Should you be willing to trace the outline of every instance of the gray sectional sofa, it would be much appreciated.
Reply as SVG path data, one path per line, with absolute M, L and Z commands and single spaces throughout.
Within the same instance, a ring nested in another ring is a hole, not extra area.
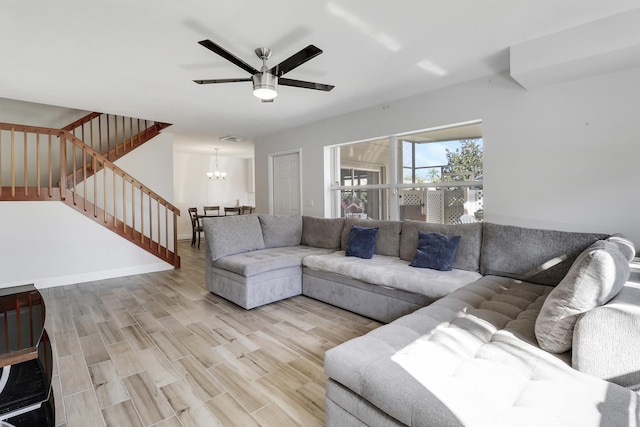
M 334 426 L 459 426 L 640 426 L 640 276 L 629 280 L 629 263 L 635 255 L 634 245 L 622 236 L 531 229 L 487 223 L 440 225 L 407 220 L 403 222 L 254 215 L 205 220 L 206 284 L 211 291 L 247 309 L 301 293 L 389 324 L 328 351 L 325 356 L 327 425 Z M 409 267 L 418 247 L 418 231 L 461 237 L 451 272 Z M 351 226 L 379 227 L 372 259 L 345 256 Z

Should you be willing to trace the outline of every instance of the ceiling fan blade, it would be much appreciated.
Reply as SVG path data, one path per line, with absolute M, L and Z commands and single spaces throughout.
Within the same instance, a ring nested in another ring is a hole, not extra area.
M 252 81 L 252 79 L 250 78 L 229 78 L 225 79 L 217 79 L 197 80 L 193 80 L 195 83 L 200 84 L 205 84 L 224 83 L 239 82 Z
M 234 55 L 215 43 L 207 39 L 197 42 L 201 45 L 219 55 L 243 69 L 253 75 L 254 74 L 258 73 L 258 70 L 253 67 Z
M 302 81 L 285 78 L 278 79 L 278 84 L 284 86 L 288 86 L 319 90 L 324 91 L 330 91 L 336 86 L 312 82 Z
M 279 77 L 287 73 L 306 62 L 322 53 L 322 50 L 313 45 L 310 45 L 291 56 L 269 70 L 270 73 L 275 75 Z

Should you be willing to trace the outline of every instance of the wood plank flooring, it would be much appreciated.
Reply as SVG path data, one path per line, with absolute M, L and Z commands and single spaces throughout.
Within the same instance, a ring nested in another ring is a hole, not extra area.
M 179 242 L 182 269 L 41 290 L 46 302 L 46 327 L 53 344 L 55 360 L 53 380 L 57 425 L 70 427 L 183 426 L 324 426 L 324 386 L 323 357 L 326 350 L 378 327 L 379 323 L 309 298 L 300 296 L 247 311 L 208 292 L 204 285 L 204 248 L 194 249 L 186 242 Z

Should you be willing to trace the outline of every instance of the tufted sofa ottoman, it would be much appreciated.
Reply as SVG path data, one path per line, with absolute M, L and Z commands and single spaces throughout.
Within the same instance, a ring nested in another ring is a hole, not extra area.
M 628 389 L 577 371 L 570 366 L 570 353 L 553 354 L 539 348 L 535 337 L 535 322 L 543 303 L 553 287 L 529 283 L 505 277 L 485 276 L 424 308 L 360 337 L 328 351 L 325 357 L 325 371 L 330 378 L 327 384 L 326 397 L 327 424 L 338 426 L 385 425 L 442 426 L 476 425 L 483 426 L 619 426 L 636 425 L 640 417 L 640 400 L 638 394 Z

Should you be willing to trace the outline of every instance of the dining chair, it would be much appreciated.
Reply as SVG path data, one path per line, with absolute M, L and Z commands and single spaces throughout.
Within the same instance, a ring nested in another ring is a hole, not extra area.
M 203 230 L 200 221 L 199 216 L 198 218 L 197 208 L 193 207 L 194 208 L 187 208 L 191 219 L 192 229 L 192 235 L 191 246 L 195 246 L 196 237 L 197 233 L 198 246 L 197 244 L 198 250 L 200 246 L 201 234 Z
M 224 210 L 225 216 L 230 215 L 240 215 L 241 213 L 241 208 L 239 207 L 224 207 Z
M 241 214 L 249 214 L 253 213 L 253 207 L 251 206 L 241 206 Z
M 208 212 L 215 212 L 215 213 L 218 217 L 220 214 L 220 206 L 204 206 L 204 214 L 205 216 L 208 215 Z

